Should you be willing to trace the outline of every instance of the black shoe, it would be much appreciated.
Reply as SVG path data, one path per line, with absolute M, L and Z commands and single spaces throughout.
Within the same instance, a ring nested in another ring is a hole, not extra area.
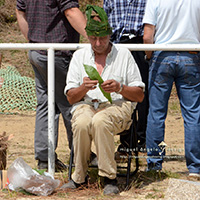
M 38 160 L 38 169 L 44 169 L 48 170 L 48 163 L 49 162 L 45 161 Z
M 62 185 L 60 189 L 76 189 L 82 187 L 87 187 L 88 183 L 88 176 L 86 176 L 85 181 L 85 182 L 79 184 L 75 182 L 71 179 L 70 181 L 69 179 L 69 182 L 63 185 Z
M 75 183 L 72 179 L 70 180 L 68 181 L 70 182 L 63 184 L 65 185 L 62 185 L 60 189 L 74 189 L 78 188 L 80 184 Z
M 91 152 L 90 157 L 90 164 L 94 166 L 98 166 L 98 162 L 96 154 L 93 152 Z
M 55 164 L 55 171 L 58 172 L 66 171 L 68 168 L 63 162 L 58 159 L 56 159 Z
M 146 170 L 144 171 L 149 172 L 156 172 L 156 173 L 161 171 L 162 169 L 162 165 L 158 163 L 149 163 L 147 166 Z
M 58 159 L 56 159 L 55 164 L 55 172 L 60 172 L 64 171 L 68 169 L 67 166 Z M 43 161 L 39 160 L 38 163 L 38 169 L 44 169 L 48 170 L 48 161 Z
M 104 186 L 105 184 L 103 192 L 104 195 L 114 195 L 119 193 L 120 192 L 118 187 L 117 186 L 117 179 L 110 179 L 106 177 L 104 179 Z

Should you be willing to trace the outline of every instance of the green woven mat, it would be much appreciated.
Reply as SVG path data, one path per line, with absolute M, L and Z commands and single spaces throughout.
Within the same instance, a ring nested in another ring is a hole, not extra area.
M 28 77 L 22 76 L 20 74 L 14 66 L 7 66 L 6 68 L 2 69 L 0 69 L 0 113 L 9 114 L 15 114 L 20 113 L 23 111 L 32 111 L 36 110 L 37 101 L 36 97 L 35 88 L 35 82 L 32 78 Z

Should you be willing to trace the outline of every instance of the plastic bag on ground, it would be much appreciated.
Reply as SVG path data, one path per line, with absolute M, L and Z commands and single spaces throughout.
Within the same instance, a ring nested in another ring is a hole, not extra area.
M 21 188 L 30 193 L 37 195 L 47 196 L 51 194 L 60 184 L 60 180 L 55 180 L 49 176 L 47 176 L 41 175 L 34 170 L 28 165 L 25 162 L 22 158 L 17 158 L 8 169 L 7 175 L 8 177 L 9 183 L 8 187 L 11 189 L 16 190 L 21 189 Z

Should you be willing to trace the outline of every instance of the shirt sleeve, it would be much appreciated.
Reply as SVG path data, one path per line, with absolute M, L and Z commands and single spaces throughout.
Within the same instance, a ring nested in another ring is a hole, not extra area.
M 143 20 L 143 24 L 150 24 L 155 26 L 157 24 L 156 20 L 157 10 L 156 6 L 157 4 L 157 0 L 148 0 L 147 3 L 145 10 L 145 12 Z
M 78 0 L 58 0 L 58 3 L 61 11 L 63 12 L 68 9 L 75 7 L 79 8 L 79 5 Z
M 128 60 L 129 60 L 128 62 L 127 81 L 127 85 L 133 87 L 139 87 L 143 88 L 143 92 L 145 89 L 145 85 L 142 81 L 141 75 L 138 67 L 131 53 L 129 51 Z
M 17 10 L 25 12 L 26 10 L 26 5 L 24 1 L 22 0 L 17 0 L 16 5 Z
M 70 62 L 69 69 L 67 75 L 66 82 L 66 86 L 64 90 L 65 95 L 66 93 L 69 89 L 70 89 L 79 87 L 82 83 L 80 82 L 81 78 L 81 69 L 78 68 L 81 67 L 81 63 L 80 63 L 78 58 L 79 56 L 78 57 L 77 52 L 78 51 L 74 52 L 73 56 Z

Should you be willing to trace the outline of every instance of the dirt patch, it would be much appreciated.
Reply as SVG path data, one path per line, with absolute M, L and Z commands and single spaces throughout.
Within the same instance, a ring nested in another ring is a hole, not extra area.
M 174 160 L 167 159 L 164 163 L 162 172 L 158 174 L 150 174 L 145 172 L 146 164 L 145 153 L 140 153 L 140 166 L 139 171 L 135 176 L 131 178 L 131 188 L 127 191 L 123 191 L 125 184 L 125 178 L 120 178 L 118 180 L 121 190 L 120 196 L 112 197 L 112 199 L 157 199 L 164 198 L 164 194 L 167 188 L 169 178 L 178 178 L 187 179 L 187 170 L 184 158 L 184 138 L 183 121 L 180 113 L 172 114 L 168 114 L 166 125 L 166 133 L 165 142 L 167 145 L 166 149 L 167 155 L 174 155 L 176 156 Z M 7 155 L 7 169 L 16 158 L 21 157 L 33 168 L 37 168 L 37 163 L 34 158 L 34 142 L 35 112 L 31 112 L 26 114 L 16 115 L 0 115 L 0 132 L 6 131 L 7 135 L 13 134 L 14 137 L 10 140 Z M 28 195 L 28 196 L 21 193 L 14 193 L 0 192 L 0 199 L 3 197 L 15 199 L 62 199 L 67 197 L 69 199 L 110 199 L 102 195 L 102 190 L 98 184 L 98 179 L 92 181 L 91 185 L 86 190 L 66 191 L 61 191 L 57 190 L 54 194 L 47 197 L 39 197 Z M 64 163 L 68 163 L 69 159 L 69 152 L 67 139 L 63 121 L 60 119 L 59 134 L 59 138 L 57 152 L 60 158 Z M 61 180 L 62 183 L 67 181 L 67 172 L 62 173 L 56 173 L 55 177 Z M 177 161 L 177 156 L 179 156 Z

